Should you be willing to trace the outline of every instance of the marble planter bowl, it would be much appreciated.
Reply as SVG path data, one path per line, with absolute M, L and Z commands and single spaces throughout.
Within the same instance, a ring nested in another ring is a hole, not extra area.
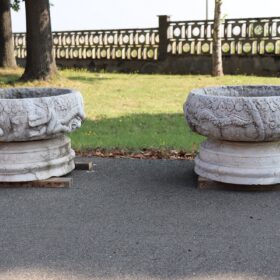
M 220 87 L 213 87 L 198 89 L 191 91 L 184 106 L 184 111 L 187 122 L 192 130 L 208 138 L 200 147 L 200 151 L 195 160 L 195 172 L 199 175 L 212 180 L 235 184 L 260 185 L 266 185 L 280 183 L 280 86 L 224 86 Z
M 74 158 L 75 154 L 70 145 L 70 139 L 64 134 L 75 130 L 80 127 L 85 117 L 83 106 L 83 100 L 80 93 L 71 89 L 49 88 L 10 88 L 8 89 L 0 89 L 0 181 L 4 182 L 41 180 L 49 178 L 53 176 L 61 176 L 66 174 L 74 169 Z

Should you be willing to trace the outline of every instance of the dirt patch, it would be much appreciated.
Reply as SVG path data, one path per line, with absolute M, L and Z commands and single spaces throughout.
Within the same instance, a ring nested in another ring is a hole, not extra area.
M 123 158 L 146 159 L 158 159 L 181 160 L 193 160 L 196 154 L 194 153 L 188 153 L 183 151 L 171 150 L 159 150 L 149 149 L 136 152 L 127 151 L 123 150 L 118 150 L 116 149 L 112 150 L 98 149 L 94 149 L 96 150 L 80 151 L 76 151 L 76 155 L 78 156 L 85 157 L 93 157 L 93 156 L 97 157 L 110 158 Z

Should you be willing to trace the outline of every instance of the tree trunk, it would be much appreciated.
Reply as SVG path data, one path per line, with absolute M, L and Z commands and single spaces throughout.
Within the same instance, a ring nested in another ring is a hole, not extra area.
M 21 79 L 24 80 L 46 80 L 52 78 L 57 72 L 55 60 L 52 51 L 53 44 L 52 39 L 50 12 L 49 0 L 25 0 L 26 18 L 26 37 L 27 51 L 26 64 L 25 71 Z
M 0 67 L 6 67 L 4 68 L 12 67 L 12 68 L 16 67 L 16 62 L 14 52 L 13 38 L 11 20 L 10 4 L 10 0 L 0 0 Z
M 212 75 L 215 76 L 223 76 L 223 72 L 222 53 L 222 47 L 220 31 L 221 27 L 221 12 L 222 0 L 215 0 L 215 12 L 214 17 L 213 38 L 213 44 L 212 65 Z

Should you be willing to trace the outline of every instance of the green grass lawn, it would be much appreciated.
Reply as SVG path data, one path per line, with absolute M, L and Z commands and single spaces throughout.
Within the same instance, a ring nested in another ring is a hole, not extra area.
M 84 96 L 87 119 L 81 128 L 70 135 L 75 149 L 83 150 L 100 148 L 111 149 L 117 148 L 132 151 L 136 151 L 148 148 L 160 149 L 164 150 L 169 149 L 183 150 L 191 152 L 196 150 L 203 138 L 191 132 L 187 126 L 183 114 L 182 107 L 190 90 L 194 88 L 217 85 L 260 84 L 280 84 L 279 78 L 272 78 L 249 76 L 226 76 L 219 78 L 214 78 L 210 76 L 190 75 L 153 75 L 94 73 L 78 70 L 64 70 L 59 72 L 61 77 L 50 83 L 45 82 L 21 83 L 16 82 L 23 69 L 15 70 L 0 70 L 0 87 L 19 86 L 48 86 L 69 87 L 78 89 Z

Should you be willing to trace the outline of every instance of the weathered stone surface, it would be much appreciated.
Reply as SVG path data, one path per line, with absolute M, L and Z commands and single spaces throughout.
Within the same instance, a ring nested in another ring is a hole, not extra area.
M 280 183 L 280 142 L 264 142 L 260 143 L 256 142 L 251 143 L 245 142 L 235 142 L 215 140 L 207 140 L 201 144 L 199 154 L 195 160 L 195 171 L 198 175 L 216 181 L 234 184 L 251 185 L 270 185 Z
M 0 182 L 21 182 L 47 179 L 54 176 L 61 176 L 66 174 L 74 169 L 74 160 L 75 152 L 71 149 L 70 140 L 64 134 L 72 131 L 80 127 L 82 122 L 85 117 L 83 106 L 83 100 L 80 93 L 70 89 L 48 88 L 10 88 L 8 89 L 0 89 Z
M 69 89 L 47 88 L 11 88 L 7 89 L 0 89 L 0 141 L 27 141 L 52 138 L 67 132 L 70 132 L 81 126 L 81 122 L 85 117 L 83 106 L 83 100 L 81 95 L 79 92 Z
M 71 147 L 69 138 L 63 135 L 53 138 L 36 141 L 18 142 L 0 142 L 0 182 L 18 182 L 40 180 L 46 179 L 55 176 L 61 176 L 71 172 L 74 168 L 74 160 L 75 154 Z
M 199 154 L 195 160 L 195 172 L 199 175 L 208 179 L 220 182 L 243 185 L 268 185 L 280 183 L 280 86 L 225 86 L 223 87 L 214 87 L 194 90 L 190 93 L 186 103 L 184 105 L 185 116 L 192 130 L 200 134 L 208 137 L 208 140 L 201 145 Z
M 189 95 L 187 101 L 184 106 L 184 110 L 186 118 L 192 130 L 202 135 L 212 138 L 221 140 L 254 142 L 271 141 L 275 141 L 280 140 L 280 86 L 226 86 L 224 87 L 212 87 L 193 90 Z

